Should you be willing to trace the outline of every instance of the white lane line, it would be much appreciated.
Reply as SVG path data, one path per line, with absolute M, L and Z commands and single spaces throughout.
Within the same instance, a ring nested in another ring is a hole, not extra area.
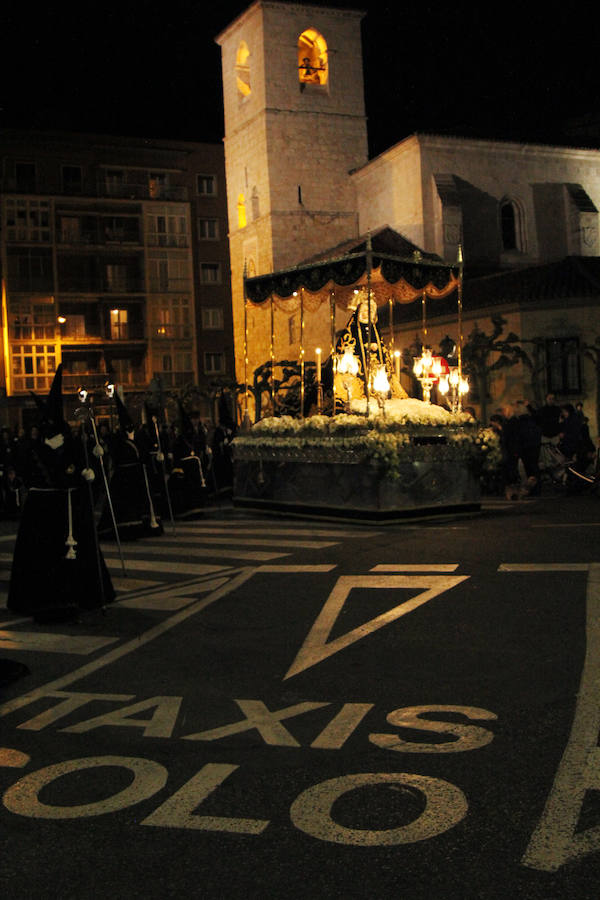
M 186 531 L 190 531 L 196 534 L 206 534 L 210 535 L 223 533 L 229 535 L 243 535 L 256 536 L 257 532 L 263 535 L 272 535 L 276 538 L 280 536 L 300 536 L 304 534 L 317 537 L 334 538 L 340 537 L 347 538 L 375 536 L 381 532 L 356 532 L 344 530 L 315 529 L 279 528 L 270 527 L 240 528 L 220 525 L 216 527 L 205 525 L 186 528 Z
M 210 545 L 231 546 L 264 546 L 273 547 L 275 543 L 277 547 L 313 549 L 327 548 L 338 545 L 336 541 L 281 540 L 274 537 L 269 539 L 241 536 L 237 532 L 233 535 L 229 532 L 224 536 L 202 535 L 190 537 L 163 536 L 146 540 L 143 546 L 167 546 L 173 544 L 179 546 L 183 544 L 191 544 L 195 546 Z
M 118 594 L 123 593 L 127 593 L 139 590 L 143 590 L 151 588 L 164 586 L 164 582 L 160 581 L 143 579 L 138 579 L 127 577 L 123 577 L 111 576 L 112 583 L 115 590 Z
M 544 871 L 555 871 L 565 864 L 600 849 L 600 834 L 597 826 L 579 830 L 577 828 L 586 793 L 599 788 L 600 754 L 598 743 L 600 727 L 600 586 L 600 563 L 590 565 L 586 601 L 586 652 L 570 737 L 540 820 L 533 834 L 522 861 L 525 866 Z
M 116 637 L 76 635 L 53 633 L 13 631 L 1 630 L 0 635 L 0 648 L 16 651 L 35 651 L 82 655 L 88 655 L 120 639 Z
M 183 523 L 186 528 L 207 527 L 211 526 L 220 527 L 261 527 L 275 529 L 280 522 L 282 527 L 293 528 L 295 532 L 302 530 L 312 531 L 313 521 L 292 517 L 276 517 L 272 515 L 266 515 L 265 517 L 252 519 L 248 518 L 206 518 Z M 344 525 L 344 529 L 349 533 L 364 534 L 375 534 L 357 522 L 355 532 L 349 523 Z M 331 521 L 332 528 L 340 528 L 340 523 Z M 319 522 L 319 527 L 324 529 L 328 523 Z
M 119 604 L 126 600 L 137 598 L 147 598 L 151 597 L 156 600 L 177 597 L 194 597 L 195 594 L 203 591 L 203 586 L 209 582 L 213 582 L 215 578 L 224 576 L 231 577 L 237 573 L 238 569 L 229 569 L 226 567 L 221 567 L 215 573 L 188 580 L 173 583 L 163 582 L 156 587 L 141 591 L 133 591 L 126 593 L 119 597 L 116 602 Z
M 8 701 L 0 706 L 0 718 L 25 706 L 53 691 L 60 690 L 114 662 L 149 643 L 239 587 L 252 577 L 257 569 L 253 567 L 245 567 L 227 583 L 210 594 L 183 609 L 129 641 L 109 651 L 104 655 L 79 668 L 32 691 Z
M 190 554 L 193 558 L 200 557 L 221 557 L 251 561 L 263 562 L 291 555 L 285 552 L 247 551 L 242 550 L 216 547 L 213 549 L 194 546 Z M 181 552 L 177 546 L 153 545 L 145 552 L 161 556 L 181 556 Z M 161 568 L 166 571 L 185 571 L 185 569 L 179 569 L 175 562 L 155 563 L 151 568 Z M 135 559 L 131 560 L 125 555 L 125 568 L 133 562 L 145 562 L 141 557 L 143 550 L 141 544 Z M 105 558 L 118 558 L 116 551 L 103 551 Z M 142 568 L 145 566 L 139 565 L 131 567 Z
M 436 572 L 449 573 L 457 570 L 459 564 L 381 564 L 374 567 L 368 571 L 375 572 Z
M 117 602 L 119 606 L 138 609 L 170 610 L 173 611 L 181 609 L 190 604 L 196 601 L 197 597 L 182 596 L 170 594 L 166 592 L 161 594 L 147 595 L 125 598 Z M 205 593 L 216 590 L 227 582 L 227 578 L 222 577 L 205 582 L 201 585 L 195 587 L 195 593 Z
M 337 567 L 337 564 L 310 565 L 276 564 L 258 566 L 257 571 L 261 572 L 284 573 L 326 573 L 331 571 Z
M 527 563 L 523 564 L 509 563 L 503 563 L 498 568 L 498 572 L 554 572 L 565 571 L 584 572 L 588 571 L 590 563 Z
M 126 570 L 138 571 L 154 571 L 163 573 L 165 576 L 169 574 L 196 575 L 201 575 L 217 571 L 222 571 L 223 566 L 210 566 L 203 564 L 181 563 L 174 561 L 158 561 L 134 559 L 125 559 L 125 566 Z M 122 571 L 119 555 L 112 556 L 105 553 L 104 555 L 106 564 L 109 570 L 120 572 Z

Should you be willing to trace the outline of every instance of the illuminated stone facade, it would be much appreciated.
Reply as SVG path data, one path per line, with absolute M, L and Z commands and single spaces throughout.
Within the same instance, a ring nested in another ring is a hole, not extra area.
M 306 258 L 358 234 L 358 218 L 354 186 L 347 174 L 367 161 L 367 136 L 363 92 L 360 28 L 361 12 L 257 1 L 216 39 L 222 48 L 225 125 L 225 153 L 229 219 L 234 331 L 238 377 L 243 380 L 244 316 L 243 273 L 260 274 L 294 265 Z M 298 356 L 299 313 L 289 310 L 276 309 L 277 358 Z M 264 321 L 264 313 L 249 311 L 248 329 L 251 351 L 250 370 L 270 356 L 270 330 Z
M 596 313 L 600 297 L 590 265 L 599 255 L 600 151 L 420 134 L 410 136 L 372 160 L 367 159 L 359 12 L 257 0 L 216 39 L 222 48 L 226 160 L 237 380 L 251 380 L 255 367 L 269 360 L 300 359 L 300 318 L 297 300 L 279 304 L 273 312 L 275 347 L 271 346 L 269 311 L 248 309 L 245 329 L 243 286 L 244 265 L 251 276 L 281 270 L 331 252 L 343 241 L 388 227 L 423 249 L 453 263 L 462 245 L 466 274 L 463 334 L 467 338 L 475 326 L 489 334 L 493 315 L 506 318 L 505 335 L 512 329 L 534 356 L 531 372 L 519 365 L 495 375 L 488 404 L 470 399 L 480 413 L 522 396 L 539 401 L 550 389 L 560 402 L 583 400 L 593 431 L 598 431 L 600 336 Z M 316 345 L 329 349 L 331 329 L 328 309 L 306 316 L 304 335 L 305 360 L 313 359 Z M 456 310 L 444 314 L 430 307 L 427 340 L 434 347 L 448 334 L 457 339 Z M 420 309 L 412 319 L 397 323 L 397 338 L 406 348 L 421 332 Z M 585 272 L 567 282 L 549 266 L 574 259 L 589 260 Z M 493 300 L 487 301 L 484 283 L 478 286 L 471 304 L 470 283 L 494 275 Z M 520 269 L 526 273 L 519 284 L 497 280 Z M 245 366 L 245 333 L 248 337 L 248 362 Z M 342 310 L 335 323 L 340 328 L 344 318 Z

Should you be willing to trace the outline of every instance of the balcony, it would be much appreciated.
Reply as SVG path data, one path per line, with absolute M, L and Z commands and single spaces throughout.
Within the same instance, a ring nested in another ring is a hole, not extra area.
M 133 183 L 102 179 L 97 184 L 98 197 L 108 197 L 120 199 L 170 201 L 188 201 L 188 189 L 184 186 L 167 186 L 163 185 L 157 186 L 147 182 Z

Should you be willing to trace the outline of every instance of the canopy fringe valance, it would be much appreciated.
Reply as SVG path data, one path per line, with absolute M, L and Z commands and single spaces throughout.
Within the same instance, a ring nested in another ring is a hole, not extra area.
M 405 259 L 383 254 L 365 252 L 269 274 L 245 279 L 245 296 L 252 306 L 259 307 L 272 299 L 279 307 L 280 301 L 295 300 L 300 291 L 304 290 L 305 302 L 315 309 L 334 295 L 336 306 L 346 308 L 354 290 L 370 283 L 371 294 L 380 306 L 392 300 L 402 303 L 409 303 L 426 295 L 430 300 L 445 297 L 457 289 L 459 282 L 459 267 L 428 259 Z M 282 304 L 280 308 L 289 310 L 293 307 Z

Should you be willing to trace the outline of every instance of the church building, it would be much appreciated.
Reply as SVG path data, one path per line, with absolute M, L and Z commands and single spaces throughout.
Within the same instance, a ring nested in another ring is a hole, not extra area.
M 495 346 L 516 335 L 520 351 L 513 366 L 496 366 L 485 384 L 476 384 L 468 402 L 485 418 L 503 403 L 524 399 L 540 403 L 549 391 L 561 402 L 582 402 L 593 433 L 597 434 L 600 373 L 600 276 L 598 218 L 600 203 L 600 151 L 414 133 L 369 161 L 362 72 L 361 11 L 257 0 L 216 38 L 222 52 L 225 129 L 225 156 L 237 381 L 248 379 L 265 360 L 297 360 L 301 346 L 309 360 L 318 345 L 329 353 L 330 309 L 309 310 L 301 322 L 297 301 L 279 302 L 270 314 L 245 303 L 244 278 L 290 269 L 314 258 L 334 258 L 373 235 L 397 233 L 399 243 L 454 264 L 460 251 L 464 260 L 463 339 L 466 344 L 473 333 L 489 338 L 488 368 L 502 356 Z M 425 335 L 421 306 L 416 302 L 392 313 L 395 345 L 405 349 L 419 340 L 437 350 L 442 339 L 459 340 L 454 302 L 428 303 Z M 382 333 L 389 336 L 390 321 L 381 316 Z M 343 311 L 337 311 L 335 326 L 344 325 Z

